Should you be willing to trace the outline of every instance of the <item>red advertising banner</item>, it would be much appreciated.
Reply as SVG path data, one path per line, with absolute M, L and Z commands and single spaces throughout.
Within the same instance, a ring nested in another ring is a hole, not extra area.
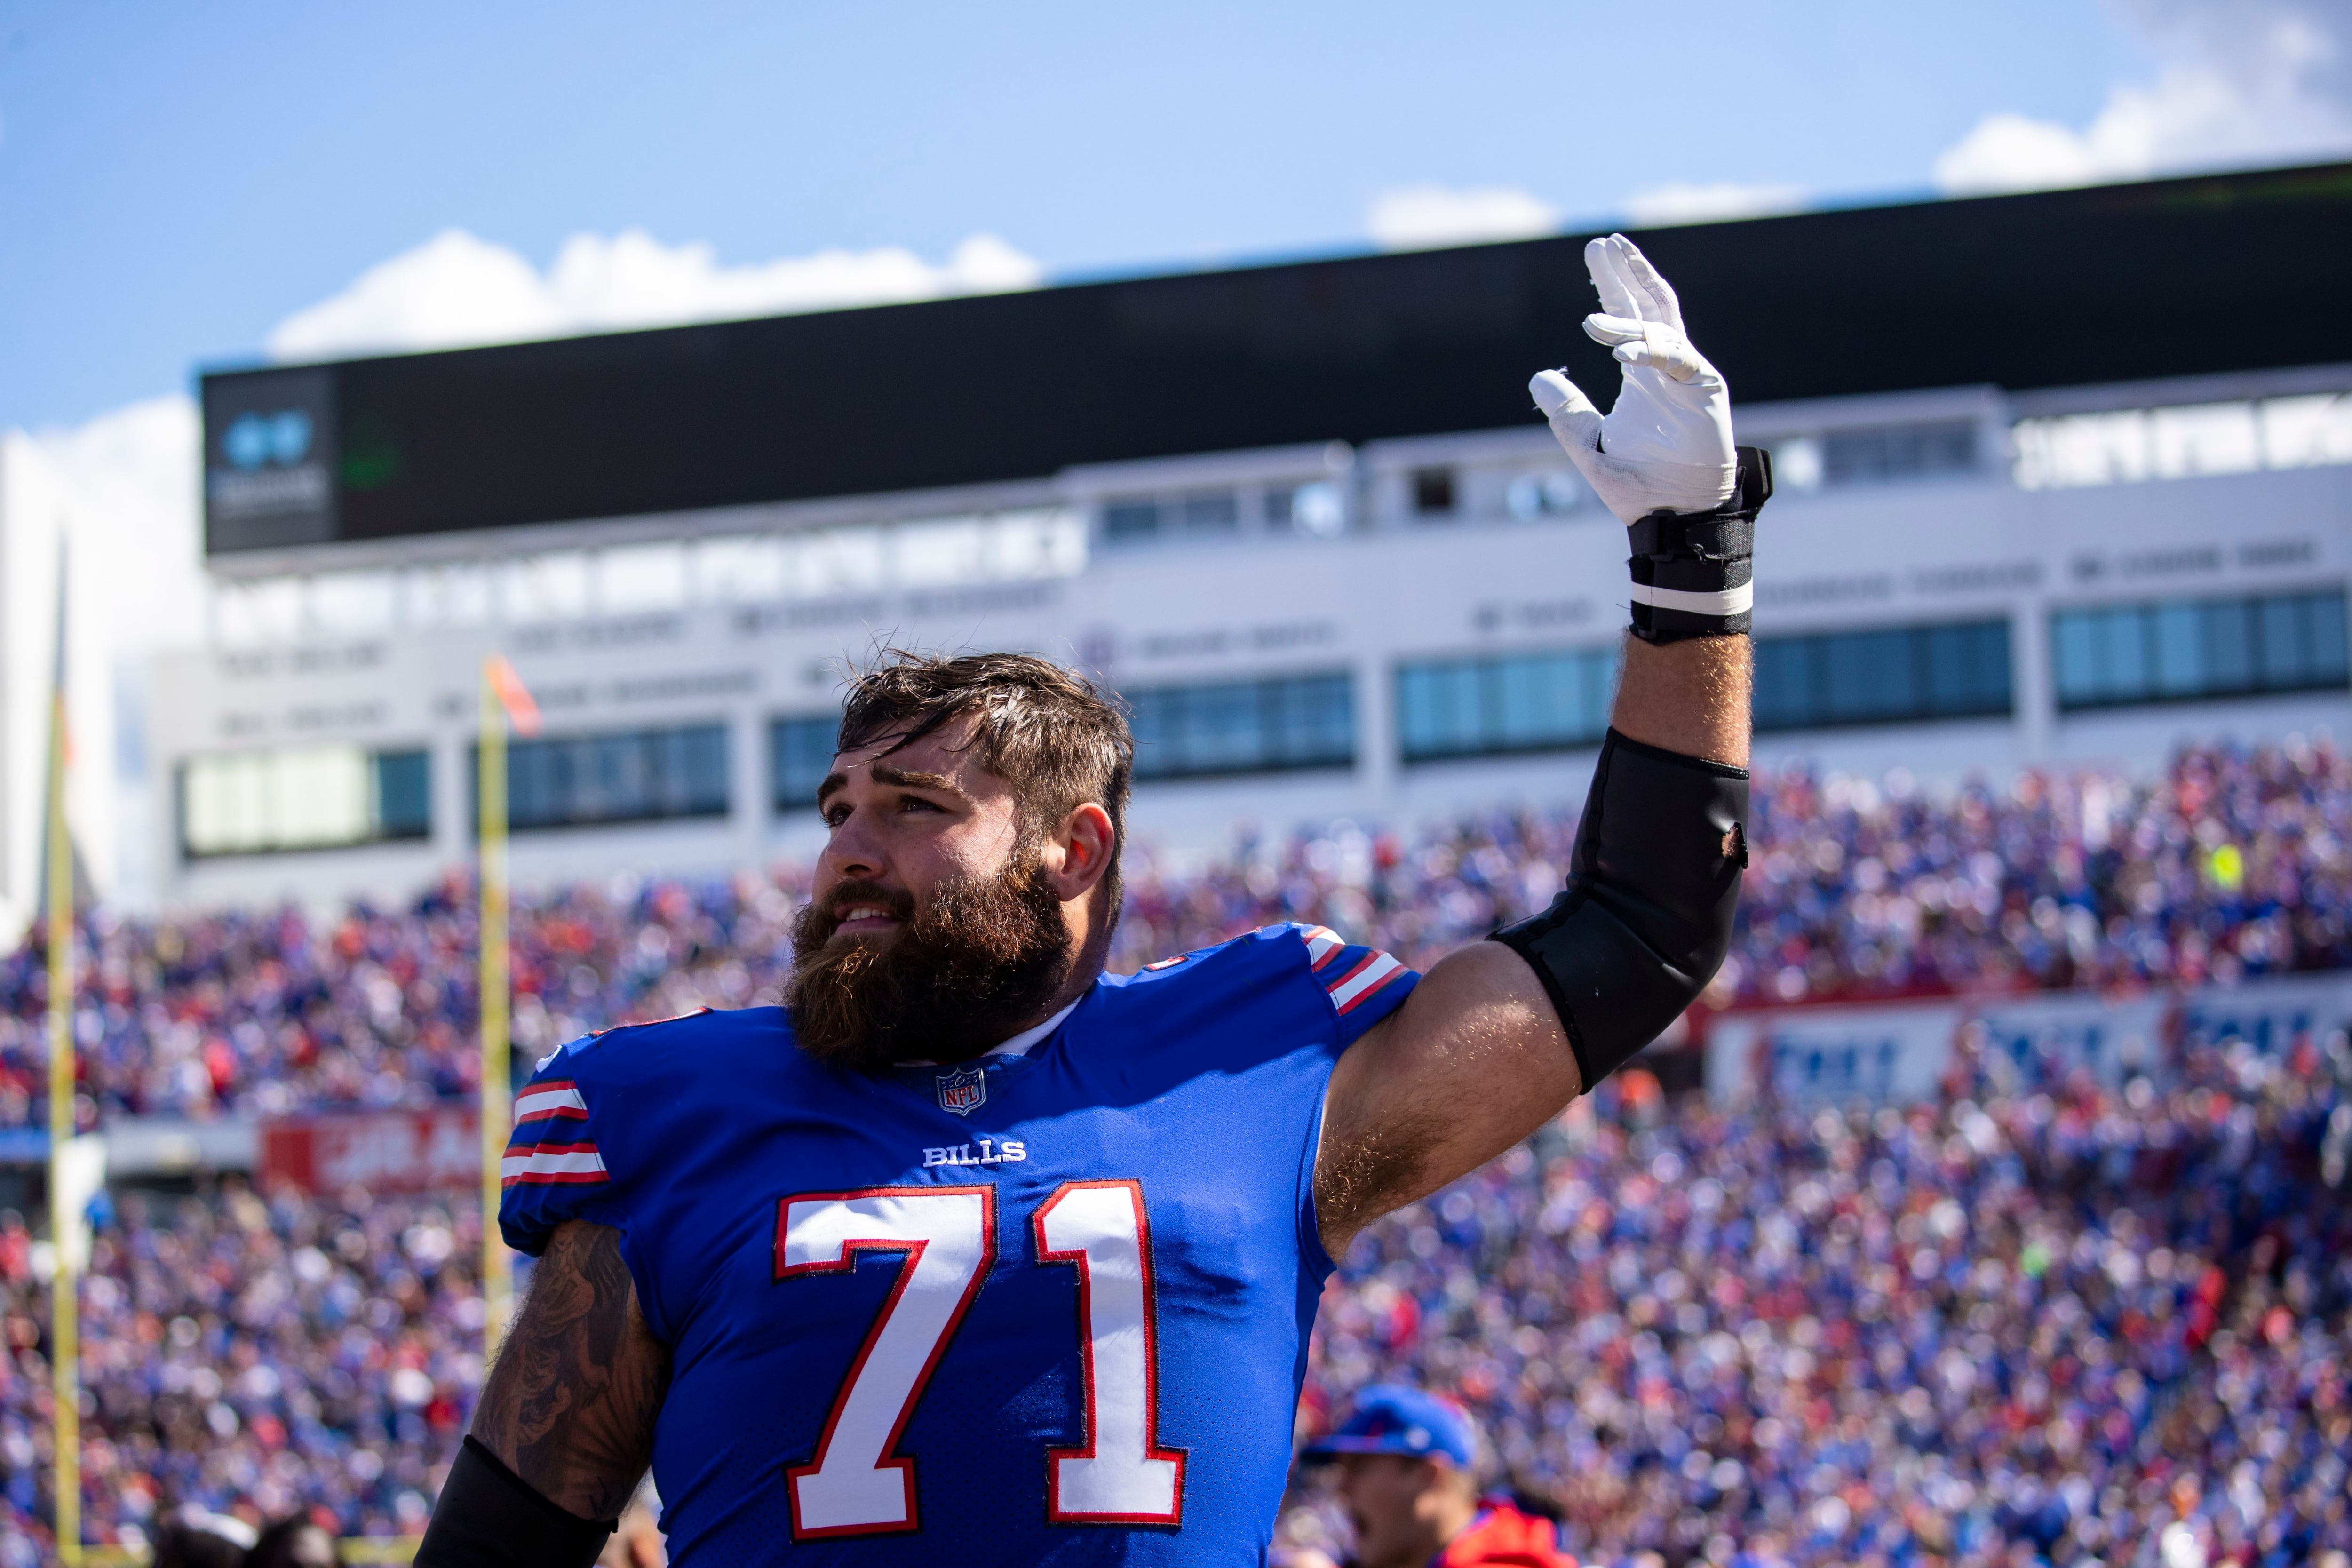
M 419 1110 L 401 1110 L 288 1119 L 266 1123 L 262 1130 L 259 1171 L 262 1179 L 282 1178 L 312 1192 L 333 1194 L 356 1185 L 373 1193 L 421 1192 L 478 1186 L 481 1172 L 477 1109 L 470 1105 Z

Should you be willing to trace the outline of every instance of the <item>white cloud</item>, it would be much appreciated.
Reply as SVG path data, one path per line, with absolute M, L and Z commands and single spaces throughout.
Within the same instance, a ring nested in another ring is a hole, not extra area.
M 1375 241 L 1386 249 L 1412 249 L 1537 237 L 1558 232 L 1560 215 L 1538 197 L 1521 190 L 1502 187 L 1459 189 L 1433 185 L 1418 185 L 1388 190 L 1375 196 L 1368 212 L 1367 226 Z
M 1657 226 L 1747 217 L 1799 210 L 1805 205 L 1805 194 L 1801 188 L 1789 185 L 1759 185 L 1722 183 L 1701 184 L 1677 183 L 1654 187 L 1628 197 L 1624 203 L 1627 218 L 1639 226 Z
M 2082 129 L 2011 112 L 1990 113 L 1935 163 L 1937 186 L 1953 194 L 2056 187 L 2200 169 L 2255 165 L 2340 155 L 2352 147 L 2352 5 L 2346 0 L 2118 0 L 2123 19 L 2157 54 L 2160 69 L 2152 83 L 2115 83 L 2098 114 Z
M 151 657 L 201 642 L 205 605 L 197 518 L 199 420 L 194 400 L 175 395 L 131 405 L 74 427 L 0 432 L 0 527 L 9 531 L 11 552 L 31 581 L 16 588 L 11 608 L 33 626 L 48 623 L 48 542 L 61 534 L 70 548 L 69 697 L 77 760 L 70 800 L 79 847 L 103 893 L 138 906 L 153 900 L 151 776 L 141 735 Z M 16 714 L 0 748 L 0 768 L 19 784 L 39 758 L 37 723 L 28 728 L 21 715 L 43 711 L 39 691 L 49 677 L 46 630 L 32 639 L 39 653 L 5 671 L 8 689 L 0 695 Z M 18 887 L 0 887 L 0 936 L 28 906 Z M 0 831 L 22 847 L 29 821 L 13 813 Z M 18 799 L 39 800 L 37 784 Z
M 370 268 L 342 291 L 285 318 L 268 337 L 268 353 L 284 361 L 362 353 L 434 349 L 1031 288 L 1043 278 L 1039 264 L 993 236 L 977 235 L 961 241 L 944 263 L 932 264 L 907 249 L 834 250 L 742 266 L 721 265 L 708 244 L 665 245 L 642 230 L 572 237 L 543 274 L 518 252 L 451 228 L 415 248 Z
M 175 394 L 131 404 L 73 427 L 43 429 L 25 437 L 47 468 L 76 558 L 75 574 L 91 587 L 91 613 L 100 614 L 118 660 L 199 641 L 203 629 L 200 525 L 198 520 L 200 421 L 194 399 Z

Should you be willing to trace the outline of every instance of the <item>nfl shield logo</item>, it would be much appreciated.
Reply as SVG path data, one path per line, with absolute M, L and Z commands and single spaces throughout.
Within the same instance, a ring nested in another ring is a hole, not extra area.
M 986 1096 L 985 1074 L 978 1068 L 967 1068 L 937 1077 L 938 1100 L 942 1110 L 960 1116 L 967 1115 L 984 1102 Z

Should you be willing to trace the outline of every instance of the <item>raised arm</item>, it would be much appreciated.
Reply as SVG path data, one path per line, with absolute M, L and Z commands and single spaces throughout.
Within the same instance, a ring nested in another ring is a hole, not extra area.
M 669 1354 L 645 1324 L 615 1229 L 575 1220 L 557 1227 L 534 1271 L 530 1291 L 489 1373 L 464 1450 L 453 1468 L 415 1561 L 422 1568 L 572 1568 L 593 1562 L 650 1462 L 654 1426 L 668 1384 Z
M 1674 292 L 1628 242 L 1615 236 L 1586 250 L 1604 308 L 1586 327 L 1626 365 L 1623 389 L 1607 419 L 1560 374 L 1543 372 L 1531 388 L 1570 456 L 1631 531 L 1633 612 L 1616 700 L 1573 852 L 1568 886 L 1549 910 L 1437 963 L 1397 1013 L 1364 1035 L 1339 1061 L 1330 1085 L 1316 1180 L 1322 1239 L 1334 1257 L 1372 1217 L 1433 1190 L 1507 1149 L 1652 1040 L 1699 994 L 1724 957 L 1744 865 L 1752 657 L 1748 636 L 1752 521 L 1770 486 L 1761 453 L 1734 452 L 1724 379 L 1689 344 Z

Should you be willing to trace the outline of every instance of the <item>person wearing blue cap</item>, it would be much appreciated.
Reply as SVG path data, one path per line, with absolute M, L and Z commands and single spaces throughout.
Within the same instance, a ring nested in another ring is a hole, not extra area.
M 1384 1384 L 1360 1391 L 1349 1419 L 1331 1434 L 1305 1447 L 1302 1458 L 1337 1461 L 1339 1495 L 1353 1527 L 1355 1550 L 1346 1568 L 1576 1568 L 1576 1558 L 1560 1550 L 1554 1523 L 1504 1497 L 1482 1497 L 1476 1481 L 1477 1435 L 1470 1416 L 1454 1403 L 1410 1386 Z

